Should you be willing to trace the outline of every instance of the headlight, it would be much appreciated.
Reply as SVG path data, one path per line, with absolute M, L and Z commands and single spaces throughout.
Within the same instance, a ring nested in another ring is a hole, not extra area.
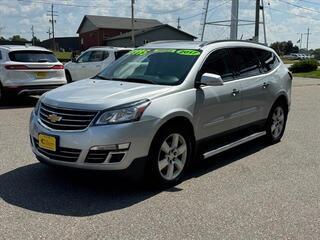
M 135 121 L 139 121 L 143 113 L 150 103 L 150 100 L 142 100 L 140 101 L 135 102 L 128 104 L 123 105 L 112 109 L 109 109 L 101 113 L 95 124 L 96 125 L 100 125 L 115 124 L 131 122 Z
M 40 106 L 40 101 L 41 103 L 40 99 L 39 99 L 36 104 L 33 111 L 35 112 L 33 113 L 37 116 L 39 112 Z

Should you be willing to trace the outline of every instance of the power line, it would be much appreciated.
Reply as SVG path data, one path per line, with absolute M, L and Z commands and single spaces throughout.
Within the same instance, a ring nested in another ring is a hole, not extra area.
M 284 0 L 277 0 L 280 2 L 284 3 L 288 5 L 294 6 L 294 7 L 309 11 L 317 13 L 320 13 L 320 11 L 318 10 L 314 10 L 316 9 L 309 8 L 295 4 Z
M 288 14 L 293 15 L 297 17 L 308 19 L 313 20 L 320 21 L 320 19 L 309 17 L 305 17 L 307 16 L 300 15 L 286 11 L 273 8 L 269 6 L 269 8 L 270 10 L 279 12 Z

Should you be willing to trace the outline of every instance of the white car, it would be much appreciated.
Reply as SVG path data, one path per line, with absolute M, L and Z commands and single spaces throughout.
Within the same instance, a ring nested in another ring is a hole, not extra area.
M 59 62 L 52 52 L 42 47 L 6 45 L 0 45 L 0 101 L 7 96 L 13 94 L 17 95 L 28 94 L 26 95 L 40 94 L 57 87 L 66 84 L 66 79 L 63 64 Z
M 105 68 L 113 62 L 131 50 L 133 49 L 128 48 L 104 47 L 92 47 L 82 53 L 78 58 L 71 61 L 65 64 L 65 69 L 66 75 L 68 82 L 70 82 L 93 77 L 95 76 Z

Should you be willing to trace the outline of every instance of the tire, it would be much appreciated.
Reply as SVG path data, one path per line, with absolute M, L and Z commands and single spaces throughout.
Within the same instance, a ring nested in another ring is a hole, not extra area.
M 283 136 L 285 129 L 287 120 L 288 110 L 286 104 L 282 102 L 279 102 L 275 103 L 270 112 L 267 120 L 266 127 L 266 133 L 267 131 L 266 137 L 268 142 L 272 144 L 280 142 L 280 141 Z
M 170 125 L 160 129 L 156 135 L 151 145 L 148 157 L 147 162 L 146 174 L 148 178 L 148 183 L 154 187 L 169 187 L 179 183 L 187 168 L 191 160 L 193 149 L 192 138 L 190 132 L 178 126 Z
M 66 76 L 67 83 L 72 83 L 72 79 L 71 75 L 69 71 L 67 71 L 65 72 Z

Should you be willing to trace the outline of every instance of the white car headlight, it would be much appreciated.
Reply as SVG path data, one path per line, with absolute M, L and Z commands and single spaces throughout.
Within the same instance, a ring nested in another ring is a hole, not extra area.
M 115 124 L 131 122 L 135 121 L 139 121 L 143 113 L 150 103 L 150 100 L 141 100 L 143 101 L 139 101 L 117 107 L 118 108 L 109 109 L 101 113 L 95 124 L 96 125 L 100 125 Z

